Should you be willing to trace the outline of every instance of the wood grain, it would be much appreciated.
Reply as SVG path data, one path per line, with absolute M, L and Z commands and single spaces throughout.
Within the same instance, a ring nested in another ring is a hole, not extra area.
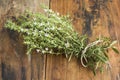
M 94 76 L 92 72 L 89 70 L 82 67 L 74 57 L 69 63 L 67 60 L 63 59 L 64 58 L 63 56 L 59 57 L 58 56 L 56 60 L 56 56 L 49 56 L 48 54 L 47 59 L 46 80 L 119 80 L 120 68 L 120 56 L 116 54 L 111 50 L 109 51 L 110 63 L 112 67 L 113 68 L 105 68 L 104 72 L 100 73 L 98 72 L 96 76 Z M 92 40 L 93 40 L 100 35 L 111 37 L 114 40 L 118 39 L 116 40 L 120 41 L 119 35 L 120 37 L 119 30 L 120 22 L 119 24 L 120 16 L 118 13 L 120 12 L 119 4 L 120 6 L 120 2 L 119 0 L 115 0 L 113 1 L 108 3 L 107 5 L 108 9 L 101 9 L 100 12 L 100 18 L 98 22 L 95 26 L 90 26 L 90 28 L 85 30 L 89 30 L 84 33 L 86 34 L 90 34 L 92 35 L 88 35 L 91 41 Z M 82 27 L 83 21 L 83 20 L 80 16 L 81 13 L 80 10 L 82 0 L 51 0 L 50 4 L 50 8 L 58 12 L 63 15 L 68 14 L 70 15 L 73 20 L 73 25 L 74 25 L 76 30 L 81 34 L 83 33 L 84 29 L 83 25 Z M 85 6 L 86 10 L 89 10 L 90 5 L 94 4 L 92 2 L 91 4 L 89 0 L 85 0 Z M 62 63 L 62 67 L 61 68 L 61 63 Z M 57 74 L 61 74 L 62 75 L 57 75 Z M 91 28 L 91 32 L 89 32 L 90 30 Z M 119 45 L 118 43 L 118 47 L 119 49 Z M 63 71 L 63 73 L 60 72 Z M 87 26 L 86 28 L 88 28 Z M 63 62 L 61 61 L 65 61 Z
M 5 29 L 4 28 L 4 24 L 7 18 L 10 17 L 14 16 L 15 17 L 20 16 L 18 15 L 24 12 L 24 10 L 28 9 L 33 11 L 36 12 L 43 12 L 41 8 L 40 9 L 40 4 L 44 4 L 48 6 L 49 6 L 49 0 L 0 0 L 0 80 L 45 80 L 45 69 L 46 55 L 35 54 L 35 51 L 31 57 L 31 61 L 28 60 L 28 56 L 26 54 L 26 48 L 23 44 L 22 37 L 17 33 L 16 32 Z

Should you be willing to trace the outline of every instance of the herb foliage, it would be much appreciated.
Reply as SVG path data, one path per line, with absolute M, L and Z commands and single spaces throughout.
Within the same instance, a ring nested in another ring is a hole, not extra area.
M 44 10 L 48 16 L 45 15 L 41 13 L 37 13 L 27 12 L 19 16 L 16 20 L 12 20 L 10 19 L 6 21 L 5 27 L 18 32 L 23 35 L 24 43 L 26 46 L 27 44 L 27 54 L 32 54 L 30 53 L 34 50 L 36 50 L 36 52 L 43 54 L 53 54 L 58 55 L 62 54 L 66 56 L 66 58 L 68 58 L 69 62 L 72 57 L 73 56 L 80 60 L 82 65 L 91 69 L 95 72 L 97 70 L 101 67 L 102 67 L 104 63 L 108 64 L 108 49 L 111 48 L 117 53 L 119 53 L 117 49 L 113 46 L 116 42 L 117 41 L 111 41 L 110 38 L 104 37 L 100 37 L 94 41 L 88 44 L 87 43 L 87 36 L 78 34 L 74 29 L 71 21 L 69 18 L 69 16 L 60 16 L 59 13 L 56 13 L 50 9 L 45 8 Z

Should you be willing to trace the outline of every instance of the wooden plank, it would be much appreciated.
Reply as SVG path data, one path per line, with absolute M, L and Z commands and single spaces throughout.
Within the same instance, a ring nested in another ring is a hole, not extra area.
M 65 57 L 61 56 L 63 55 L 59 56 L 51 55 L 47 55 L 47 59 L 46 72 L 46 80 L 66 80 L 66 71 L 67 69 L 66 70 L 67 65 Z
M 105 69 L 103 73 L 99 73 L 99 71 L 95 77 L 92 72 L 89 70 L 82 67 L 81 65 L 77 63 L 77 60 L 73 58 L 70 62 L 67 62 L 64 58 L 64 60 L 61 59 L 64 57 L 57 57 L 56 59 L 56 56 L 47 56 L 47 57 L 46 80 L 119 80 L 120 75 L 120 56 L 116 54 L 114 54 L 114 52 L 110 50 L 109 52 L 110 62 L 112 69 L 109 68 L 108 70 Z M 104 12 L 107 10 L 105 9 L 101 10 L 100 13 L 100 19 L 97 25 L 95 26 L 90 26 L 90 28 L 86 34 L 89 34 L 89 30 L 91 31 L 90 40 L 93 40 L 100 35 L 109 36 L 114 40 L 117 39 L 120 43 L 120 34 L 119 30 L 120 22 L 119 24 L 120 19 L 120 15 L 118 14 L 120 11 L 120 6 L 119 8 L 120 2 L 119 0 L 115 0 L 110 3 L 108 3 L 108 12 Z M 89 9 L 90 5 L 92 5 L 89 0 L 55 0 L 51 0 L 50 3 L 50 8 L 58 12 L 63 15 L 69 13 L 69 14 L 73 20 L 73 25 L 74 25 L 76 30 L 80 33 L 83 33 L 84 29 L 86 30 L 88 30 L 82 27 L 83 19 L 81 19 L 80 14 L 81 13 L 80 11 L 81 1 L 85 1 L 85 8 L 88 9 Z M 105 15 L 109 15 L 109 17 L 111 20 L 110 26 L 108 20 L 108 16 Z M 63 64 L 63 66 L 61 68 L 61 61 Z M 118 43 L 118 48 L 120 48 L 119 44 Z M 56 72 L 56 68 L 57 66 L 57 70 Z M 61 75 L 57 75 L 58 74 L 62 74 Z M 62 61 L 63 61 L 65 62 L 63 63 Z M 63 70 L 63 72 L 60 71 Z M 65 75 L 62 75 L 63 73 Z M 86 28 L 88 28 L 87 26 Z M 57 74 L 55 75 L 53 74 Z
M 78 13 L 80 12 L 78 11 L 79 5 L 77 4 L 81 4 L 79 0 L 68 0 L 70 1 L 66 0 L 51 0 L 50 3 L 50 8 L 54 10 L 55 12 L 59 12 L 60 14 L 65 15 L 67 14 L 70 15 L 71 19 L 73 19 L 73 25 L 75 25 L 75 29 L 80 33 L 83 33 L 81 32 L 82 30 L 82 26 L 81 28 L 82 24 L 80 23 L 82 23 L 81 19 Z
M 46 4 L 44 5 L 49 6 L 49 0 L 14 0 L 16 1 L 10 0 L 0 0 L 0 12 L 3 12 L 1 13 L 0 14 L 0 80 L 45 80 L 45 74 L 46 56 L 44 55 L 45 56 L 38 54 L 34 53 L 31 57 L 31 61 L 28 60 L 28 56 L 24 53 L 26 53 L 26 48 L 23 44 L 22 38 L 15 32 L 9 30 L 3 29 L 3 26 L 6 19 L 6 17 L 11 16 L 17 16 L 23 12 L 24 12 L 25 9 L 29 9 L 35 12 L 42 12 L 41 8 L 38 6 L 41 4 Z M 8 2 L 12 1 L 11 2 L 11 3 Z M 13 9 L 10 9 L 11 8 Z
M 2 80 L 2 65 L 1 67 L 2 63 L 2 58 L 0 56 L 0 80 Z M 0 52 L 1 52 L 1 46 L 0 48 Z M 1 55 L 2 54 L 0 54 L 0 55 Z
M 20 72 L 18 68 L 19 66 L 19 62 L 17 63 L 18 65 L 16 65 L 16 62 L 19 60 L 15 57 L 14 53 L 15 54 L 12 48 L 12 46 L 10 46 L 9 36 L 8 38 L 7 34 L 4 33 L 7 31 L 1 31 L 0 34 L 1 39 L 2 38 L 0 42 L 1 45 L 0 45 L 2 48 L 2 50 L 0 54 L 1 57 L 0 58 L 2 59 L 1 62 L 2 60 L 1 65 L 2 72 L 1 70 L 2 75 L 1 73 L 2 77 L 1 75 L 2 80 L 10 79 L 13 80 L 13 79 L 16 80 L 17 77 L 18 79 L 19 80 L 21 79 L 19 78 L 21 77 L 17 76 L 20 75 Z M 19 74 L 17 75 L 15 74 Z
M 2 47 L 0 46 L 0 80 L 2 80 L 2 57 L 1 57 Z M 0 42 L 2 39 L 0 38 Z M 1 46 L 1 43 L 0 43 Z M 1 36 L 0 36 L 1 37 Z
M 46 75 L 46 80 L 72 80 L 70 79 L 75 80 L 79 79 L 74 76 L 77 75 L 78 75 L 77 72 L 78 69 L 76 69 L 77 65 L 76 67 L 76 63 L 75 65 L 73 61 L 73 64 L 70 60 L 70 65 L 67 60 L 66 58 L 65 60 L 65 56 L 61 55 L 62 56 L 53 56 L 49 55 L 47 56 L 47 60 Z M 54 10 L 55 12 L 59 12 L 61 14 L 68 14 L 66 13 L 72 14 L 72 18 L 73 17 L 73 13 L 71 5 L 73 3 L 74 6 L 73 0 L 72 2 L 72 0 L 66 1 L 68 0 L 51 0 L 50 4 L 50 8 Z M 67 75 L 70 74 L 72 75 Z M 71 74 L 72 73 L 74 74 Z

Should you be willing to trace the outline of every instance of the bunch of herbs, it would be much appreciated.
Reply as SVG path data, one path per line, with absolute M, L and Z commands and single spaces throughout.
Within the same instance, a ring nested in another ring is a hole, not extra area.
M 26 12 L 14 20 L 10 19 L 6 21 L 5 27 L 18 32 L 21 34 L 22 34 L 24 40 L 24 44 L 27 45 L 27 54 L 32 54 L 30 53 L 34 50 L 36 50 L 36 52 L 43 54 L 53 54 L 58 55 L 62 54 L 66 56 L 66 59 L 67 57 L 69 61 L 71 60 L 72 56 L 76 57 L 77 59 L 81 61 L 81 63 L 84 67 L 88 67 L 94 71 L 98 69 L 103 66 L 104 63 L 108 64 L 108 49 L 111 48 L 117 53 L 119 53 L 117 49 L 113 46 L 116 42 L 117 41 L 111 41 L 110 38 L 104 37 L 99 38 L 92 42 L 88 44 L 87 43 L 87 36 L 78 34 L 74 29 L 71 21 L 69 18 L 69 16 L 60 16 L 59 13 L 56 13 L 50 9 L 45 8 L 44 11 L 46 12 L 47 16 L 41 13 L 33 13 L 29 11 Z

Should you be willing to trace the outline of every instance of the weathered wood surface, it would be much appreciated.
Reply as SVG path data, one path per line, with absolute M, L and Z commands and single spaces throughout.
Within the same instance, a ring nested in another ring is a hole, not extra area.
M 105 69 L 103 73 L 97 73 L 96 77 L 93 74 L 90 70 L 87 69 L 82 67 L 74 57 L 69 63 L 67 60 L 64 56 L 44 55 L 37 54 L 33 53 L 31 57 L 31 61 L 29 61 L 27 55 L 25 54 L 26 52 L 26 48 L 22 43 L 22 38 L 16 33 L 12 31 L 7 30 L 3 28 L 5 20 L 7 19 L 7 17 L 13 16 L 17 16 L 25 10 L 26 8 L 31 10 L 35 12 L 42 12 L 42 11 L 39 6 L 42 2 L 43 3 L 51 8 L 55 11 L 60 12 L 60 14 L 70 14 L 70 15 L 73 20 L 73 26 L 74 24 L 76 30 L 81 34 L 88 34 L 88 35 L 92 41 L 96 37 L 100 35 L 109 36 L 114 40 L 117 39 L 119 42 L 117 46 L 120 48 L 119 44 L 120 42 L 120 22 L 119 24 L 120 18 L 120 14 L 119 16 L 120 9 L 119 4 L 120 6 L 120 0 L 112 0 L 112 2 L 107 4 L 108 8 L 109 9 L 104 9 L 100 11 L 100 19 L 97 25 L 96 26 L 92 26 L 84 27 L 82 25 L 83 21 L 80 16 L 81 11 L 80 10 L 80 6 L 82 5 L 81 1 L 85 1 L 86 3 L 84 8 L 89 10 L 89 6 L 93 4 L 89 2 L 93 0 L 0 0 L 0 80 L 120 80 L 120 55 L 115 54 L 110 49 L 109 54 L 111 66 L 112 68 Z
M 12 31 L 8 30 L 7 30 L 3 28 L 5 20 L 9 17 L 16 16 L 17 16 L 21 13 L 24 12 L 25 9 L 29 9 L 35 12 L 41 12 L 40 4 L 44 4 L 48 6 L 49 6 L 49 0 L 0 0 L 0 80 L 45 80 L 45 67 L 46 57 L 45 55 L 35 54 L 33 53 L 32 57 L 31 55 L 31 61 L 29 61 L 27 55 L 25 54 L 26 52 L 26 48 L 27 47 L 23 46 L 22 39 L 18 34 Z
M 82 27 L 82 23 L 83 23 L 81 18 L 79 14 L 81 13 L 80 11 L 80 7 L 82 3 L 80 2 L 85 1 L 85 7 L 86 11 L 88 8 L 88 11 L 91 4 L 92 6 L 92 0 L 56 0 L 51 0 L 50 4 L 50 8 L 51 8 L 55 11 L 60 12 L 60 14 L 70 14 L 73 20 L 73 25 L 75 25 L 75 29 L 81 34 L 88 34 L 88 35 L 92 41 L 93 40 L 100 35 L 109 36 L 114 40 L 117 39 L 120 43 L 120 34 L 119 30 L 120 26 L 119 20 L 120 22 L 120 14 L 119 16 L 120 9 L 119 4 L 120 6 L 120 0 L 113 0 L 107 4 L 108 10 L 107 8 L 102 10 L 100 10 L 100 18 L 98 24 L 95 26 Z M 97 74 L 95 77 L 92 72 L 84 68 L 79 64 L 78 64 L 77 60 L 73 58 L 69 63 L 63 56 L 59 57 L 51 56 L 47 56 L 47 60 L 46 79 L 49 80 L 120 80 L 120 56 L 111 51 L 109 51 L 110 63 L 112 68 L 105 69 L 103 73 L 97 73 Z M 89 19 L 89 15 L 87 18 Z M 119 47 L 119 44 L 118 45 Z

